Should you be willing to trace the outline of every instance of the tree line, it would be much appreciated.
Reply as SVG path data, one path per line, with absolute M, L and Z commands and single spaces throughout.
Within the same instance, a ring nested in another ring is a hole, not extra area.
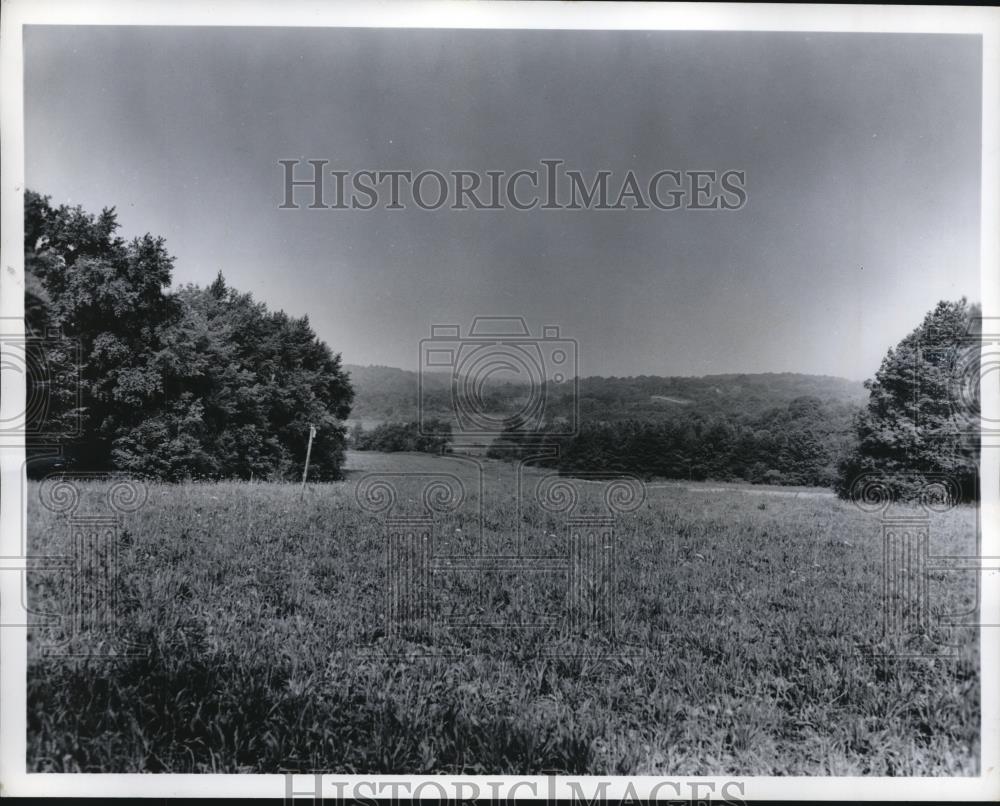
M 119 224 L 113 207 L 95 216 L 78 207 L 53 206 L 49 198 L 28 190 L 25 199 L 25 329 L 43 348 L 44 370 L 28 380 L 37 387 L 28 392 L 44 398 L 45 420 L 28 441 L 29 458 L 59 450 L 64 467 L 94 471 L 116 470 L 158 479 L 241 478 L 283 479 L 301 471 L 311 424 L 317 427 L 309 476 L 318 480 L 339 478 L 353 392 L 339 355 L 318 339 L 307 318 L 271 311 L 261 302 L 228 286 L 221 273 L 208 288 L 190 284 L 171 291 L 173 263 L 163 238 L 147 235 L 127 241 L 117 235 Z
M 28 459 L 57 453 L 62 467 L 91 471 L 115 470 L 159 479 L 240 478 L 285 479 L 297 474 L 304 460 L 310 425 L 317 427 L 310 476 L 320 481 L 340 478 L 354 391 L 339 356 L 317 337 L 306 317 L 292 317 L 230 287 L 220 272 L 211 285 L 171 288 L 174 262 L 162 238 L 150 235 L 124 240 L 113 207 L 93 216 L 79 207 L 53 206 L 49 198 L 29 190 L 25 196 L 25 324 L 30 343 L 41 346 L 40 359 L 27 375 L 29 408 L 42 409 L 42 416 L 28 437 Z M 874 377 L 865 383 L 867 402 L 858 410 L 849 382 L 814 375 L 714 376 L 706 378 L 589 378 L 580 381 L 580 428 L 572 437 L 557 436 L 550 425 L 525 438 L 515 422 L 490 450 L 494 456 L 525 456 L 541 447 L 545 455 L 534 460 L 568 473 L 633 473 L 641 476 L 831 486 L 843 497 L 856 497 L 860 479 L 905 500 L 936 484 L 963 501 L 977 497 L 979 445 L 979 307 L 964 300 L 941 302 L 888 354 Z M 446 452 L 450 433 L 443 428 L 427 438 L 410 418 L 352 434 L 355 447 L 368 450 Z M 411 378 L 402 373 L 371 402 L 406 410 L 416 403 Z M 519 401 L 525 389 L 511 385 L 494 390 L 491 404 L 499 411 Z M 548 398 L 553 418 L 565 417 L 574 398 L 555 392 Z M 447 402 L 447 377 L 433 391 Z M 805 381 L 816 394 L 799 394 Z
M 449 451 L 449 446 L 452 436 L 452 429 L 450 423 L 435 419 L 429 419 L 422 425 L 417 421 L 402 423 L 391 422 L 380 424 L 370 430 L 365 430 L 359 422 L 351 430 L 349 440 L 350 445 L 353 449 L 363 451 L 396 452 L 421 452 L 441 455 Z
M 630 473 L 646 477 L 702 479 L 832 487 L 841 498 L 909 501 L 935 499 L 953 502 L 979 500 L 981 311 L 965 299 L 939 302 L 914 330 L 889 350 L 875 376 L 864 383 L 869 398 L 863 407 L 826 402 L 812 396 L 797 397 L 788 404 L 749 417 L 709 416 L 697 412 L 665 422 L 629 420 L 622 422 L 584 420 L 575 436 L 563 438 L 521 432 L 515 422 L 490 450 L 494 456 L 525 457 L 547 452 L 534 462 L 556 467 L 563 473 Z
M 575 383 L 547 383 L 543 389 L 531 389 L 525 382 L 494 382 L 476 386 L 475 408 L 496 417 L 522 409 L 527 398 L 544 394 L 547 417 L 570 419 L 577 415 L 589 422 L 630 420 L 661 421 L 691 412 L 710 417 L 723 416 L 730 421 L 758 416 L 773 408 L 785 406 L 798 397 L 815 397 L 827 403 L 863 404 L 867 395 L 862 383 L 835 377 L 788 373 L 757 373 L 749 374 L 723 374 L 698 377 L 641 376 L 621 377 L 584 376 Z M 349 366 L 356 393 L 351 416 L 364 420 L 403 422 L 415 421 L 419 414 L 449 417 L 453 409 L 451 373 L 426 372 L 419 373 L 381 366 Z M 422 388 L 418 405 L 418 383 Z
M 524 433 L 512 422 L 507 432 L 495 441 L 488 454 L 497 458 L 541 456 L 532 463 L 557 468 L 566 475 L 581 473 L 625 473 L 647 478 L 737 481 L 759 483 L 831 486 L 836 476 L 837 462 L 847 445 L 854 408 L 844 403 L 830 404 L 812 396 L 803 396 L 782 407 L 775 407 L 753 417 L 718 416 L 708 417 L 694 411 L 669 420 L 584 421 L 573 436 L 556 436 L 549 433 Z
M 917 327 L 888 352 L 875 376 L 863 384 L 868 396 L 864 405 L 854 404 L 849 383 L 821 376 L 771 375 L 685 379 L 669 378 L 583 379 L 580 384 L 580 424 L 573 436 L 564 436 L 568 401 L 557 396 L 546 404 L 553 417 L 540 428 L 527 429 L 513 417 L 488 451 L 489 456 L 556 468 L 565 475 L 625 473 L 650 477 L 832 487 L 843 498 L 888 498 L 905 501 L 935 497 L 966 501 L 978 499 L 980 346 L 980 307 L 964 299 L 937 303 Z M 379 450 L 422 450 L 402 437 L 417 433 L 416 423 L 405 426 L 384 424 L 371 434 L 359 430 L 359 444 L 380 445 Z M 765 405 L 805 382 L 836 395 L 832 400 L 809 394 L 796 396 L 783 405 Z M 399 400 L 404 407 L 409 393 L 405 376 L 397 371 L 385 400 Z M 658 404 L 666 383 L 672 395 L 670 409 Z M 523 389 L 511 386 L 506 394 L 523 397 Z

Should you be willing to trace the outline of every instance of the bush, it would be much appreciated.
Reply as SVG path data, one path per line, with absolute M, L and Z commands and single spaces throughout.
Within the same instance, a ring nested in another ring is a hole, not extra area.
M 439 454 L 448 452 L 451 438 L 451 425 L 446 422 L 434 420 L 424 421 L 423 428 L 419 422 L 399 423 L 384 423 L 369 431 L 364 431 L 359 425 L 352 433 L 352 444 L 355 450 L 389 452 L 421 452 Z

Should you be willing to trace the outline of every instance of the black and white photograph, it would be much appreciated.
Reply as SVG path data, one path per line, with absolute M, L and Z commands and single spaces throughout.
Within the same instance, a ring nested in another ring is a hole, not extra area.
M 188 5 L 89 3 L 4 4 L 2 357 L 2 789 L 13 794 L 252 794 L 276 797 L 512 797 L 745 802 L 757 797 L 1000 798 L 997 683 L 1000 334 L 997 135 L 1000 17 L 996 9 L 669 4 L 401 3 L 393 10 L 346 5 L 221 3 L 215 18 Z

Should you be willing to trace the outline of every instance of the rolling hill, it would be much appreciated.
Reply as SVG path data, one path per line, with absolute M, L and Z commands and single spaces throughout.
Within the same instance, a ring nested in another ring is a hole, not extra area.
M 830 376 L 789 373 L 764 373 L 760 374 L 726 374 L 692 377 L 635 376 L 631 377 L 588 377 L 579 379 L 576 394 L 580 420 L 610 422 L 626 420 L 657 421 L 671 420 L 682 414 L 732 418 L 754 417 L 773 408 L 784 408 L 797 398 L 812 397 L 827 405 L 859 406 L 868 395 L 861 382 Z M 416 421 L 418 415 L 418 373 L 391 367 L 347 365 L 355 392 L 351 420 L 367 423 Z M 530 391 L 525 384 L 499 383 L 489 387 L 484 397 L 486 408 L 492 413 L 516 412 L 526 400 Z M 447 419 L 451 411 L 450 393 L 451 375 L 443 373 L 425 373 L 423 382 L 426 411 Z M 553 416 L 566 416 L 572 411 L 574 392 L 571 384 L 551 385 L 546 390 L 546 412 Z

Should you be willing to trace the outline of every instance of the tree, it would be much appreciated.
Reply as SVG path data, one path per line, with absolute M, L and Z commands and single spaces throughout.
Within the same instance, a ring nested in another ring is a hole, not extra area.
M 53 374 L 47 433 L 76 419 L 80 425 L 77 434 L 60 427 L 55 438 L 65 448 L 70 466 L 90 470 L 120 470 L 161 479 L 242 477 L 287 478 L 300 471 L 305 456 L 310 426 L 317 427 L 309 476 L 318 480 L 339 478 L 353 392 L 338 355 L 317 338 L 307 319 L 271 311 L 262 303 L 229 287 L 220 272 L 208 289 L 190 285 L 170 291 L 173 262 L 162 239 L 148 235 L 126 242 L 115 235 L 119 224 L 112 208 L 95 217 L 78 208 L 52 207 L 47 197 L 28 191 L 25 203 L 26 318 L 32 333 L 58 331 L 75 350 L 79 378 L 73 383 L 60 381 L 58 373 L 72 364 L 63 348 L 48 347 L 48 366 Z
M 842 497 L 850 497 L 863 479 L 877 481 L 902 500 L 912 500 L 929 484 L 950 490 L 952 496 L 969 501 L 976 496 L 978 469 L 978 417 L 968 417 L 969 401 L 962 382 L 978 378 L 978 341 L 975 337 L 980 309 L 963 298 L 957 302 L 942 301 L 926 315 L 922 323 L 893 348 L 889 350 L 874 378 L 865 382 L 870 394 L 867 406 L 855 419 L 856 444 L 840 463 L 836 489 Z
M 47 438 L 77 432 L 71 459 L 87 468 L 108 466 L 115 434 L 137 427 L 142 418 L 142 404 L 159 382 L 148 363 L 157 346 L 157 329 L 172 313 L 171 301 L 164 293 L 171 280 L 172 259 L 167 253 L 163 239 L 147 235 L 128 242 L 117 236 L 118 223 L 113 208 L 106 208 L 96 217 L 77 207 L 51 207 L 48 198 L 28 190 L 25 203 L 26 328 L 41 339 L 51 367 L 63 367 L 66 362 L 79 362 L 73 377 L 51 378 L 49 401 L 51 411 L 44 430 Z M 60 345 L 68 345 L 74 358 L 65 357 Z M 29 449 L 51 439 L 29 440 Z M 62 427 L 75 420 L 78 429 Z
M 414 421 L 407 423 L 382 423 L 370 431 L 364 431 L 358 423 L 354 432 L 352 445 L 355 449 L 365 451 L 398 452 L 424 452 L 438 455 L 450 452 L 449 444 L 452 438 L 452 428 L 450 422 L 429 419 L 422 422 Z

